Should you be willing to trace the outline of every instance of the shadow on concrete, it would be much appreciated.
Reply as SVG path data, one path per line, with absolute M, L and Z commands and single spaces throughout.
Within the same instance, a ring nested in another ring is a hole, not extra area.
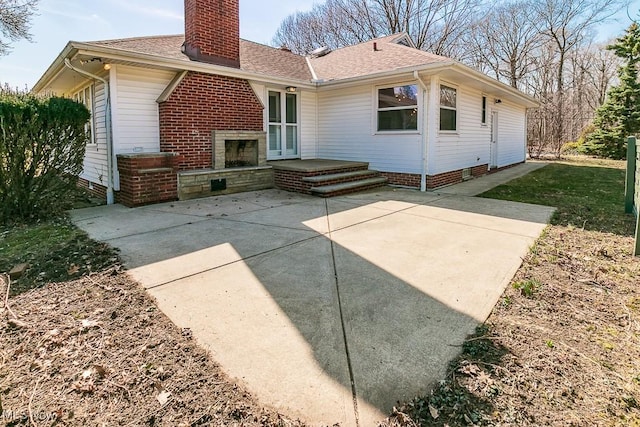
M 119 212 L 129 219 L 110 217 L 109 223 L 145 224 L 144 234 L 122 230 L 110 242 L 120 249 L 133 274 L 155 296 L 161 309 L 179 326 L 192 328 L 195 336 L 232 375 L 244 382 L 265 402 L 315 422 L 355 424 L 351 397 L 356 396 L 360 425 L 372 425 L 390 412 L 395 403 L 424 394 L 445 376 L 448 362 L 459 353 L 462 342 L 488 314 L 520 264 L 520 257 L 543 228 L 551 212 L 548 208 L 523 207 L 509 202 L 479 200 L 475 208 L 468 198 L 425 196 L 419 193 L 383 191 L 332 201 L 302 199 L 300 203 L 244 210 L 242 214 L 212 217 L 205 202 L 189 214 L 166 207 Z M 160 229 L 149 229 L 149 221 L 166 214 L 175 216 L 158 222 Z M 99 217 L 90 220 L 99 225 Z

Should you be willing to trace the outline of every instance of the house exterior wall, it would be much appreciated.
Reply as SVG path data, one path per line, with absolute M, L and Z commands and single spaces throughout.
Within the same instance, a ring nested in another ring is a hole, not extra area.
M 323 158 L 369 162 L 371 169 L 386 172 L 420 174 L 422 170 L 421 163 L 422 136 L 419 132 L 399 133 L 375 133 L 376 112 L 374 108 L 376 87 L 370 84 L 358 86 L 318 92 L 318 144 L 317 157 Z
M 112 100 L 113 110 L 113 138 L 115 154 L 128 153 L 155 153 L 160 152 L 159 117 L 157 99 L 174 77 L 175 73 L 166 71 L 146 69 L 145 68 L 113 65 L 116 70 L 112 85 L 114 95 Z
M 87 145 L 83 164 L 83 171 L 80 175 L 80 178 L 88 182 L 106 186 L 108 177 L 107 170 L 107 141 L 105 121 L 106 113 L 106 96 L 105 85 L 100 82 L 96 82 L 94 86 L 94 101 L 93 121 L 94 143 Z
M 193 72 L 189 72 L 172 93 L 167 100 L 159 105 L 160 129 L 160 148 L 162 152 L 173 152 L 178 154 L 178 169 L 183 170 L 212 168 L 212 130 L 263 131 L 263 107 L 249 83 L 245 80 L 230 77 Z
M 518 163 L 524 162 L 526 158 L 526 109 L 505 101 L 496 106 L 495 110 L 498 114 L 498 132 L 497 165 L 499 168 Z
M 439 100 L 439 93 L 435 98 L 438 105 L 435 105 L 437 131 L 433 149 L 429 152 L 433 155 L 428 158 L 428 174 L 433 176 L 453 171 L 490 164 L 490 145 L 491 139 L 490 114 L 493 97 L 484 94 L 487 98 L 487 117 L 486 124 L 481 124 L 482 102 L 483 93 L 461 85 L 456 85 L 446 82 L 439 82 L 457 89 L 457 132 L 439 132 L 440 117 Z
M 318 144 L 317 129 L 318 113 L 317 102 L 318 98 L 317 93 L 303 90 L 300 94 L 300 110 L 301 110 L 299 127 L 300 135 L 300 151 L 301 159 L 312 159 L 318 157 Z

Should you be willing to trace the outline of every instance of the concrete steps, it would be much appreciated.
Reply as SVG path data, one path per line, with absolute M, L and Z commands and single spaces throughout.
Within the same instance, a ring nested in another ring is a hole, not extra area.
M 357 192 L 385 185 L 388 181 L 386 177 L 379 176 L 379 173 L 373 172 L 377 176 L 334 184 L 322 185 L 311 187 L 310 192 L 315 195 L 323 197 L 328 197 L 351 193 Z
M 268 162 L 274 168 L 274 178 L 276 187 L 286 190 L 326 197 L 356 192 L 384 185 L 387 183 L 387 177 L 382 177 L 379 172 L 368 169 L 368 163 L 360 162 L 324 159 L 311 159 L 307 160 L 289 160 Z

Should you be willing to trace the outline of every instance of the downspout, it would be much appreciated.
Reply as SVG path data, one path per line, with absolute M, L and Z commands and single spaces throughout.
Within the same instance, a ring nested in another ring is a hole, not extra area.
M 428 87 L 420 77 L 418 71 L 414 71 L 413 75 L 421 87 L 423 91 L 422 102 L 425 107 L 422 116 L 422 123 L 423 123 L 421 135 L 422 135 L 422 149 L 421 176 L 420 191 L 426 191 L 427 160 L 427 145 L 428 141 L 427 132 L 427 127 L 428 91 Z
M 107 189 L 106 193 L 107 197 L 107 204 L 111 205 L 115 203 L 114 196 L 113 173 L 113 147 L 111 123 L 110 88 L 108 81 L 103 78 L 80 69 L 72 65 L 68 58 L 64 58 L 64 62 L 65 66 L 74 71 L 89 78 L 102 82 L 105 87 L 105 97 L 106 101 L 105 122 L 107 146 L 107 166 L 108 170 L 107 179 Z

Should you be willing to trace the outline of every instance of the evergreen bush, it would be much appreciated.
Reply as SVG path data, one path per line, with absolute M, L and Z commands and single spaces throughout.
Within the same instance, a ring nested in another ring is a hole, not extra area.
M 41 97 L 31 94 L 5 89 L 0 92 L 0 224 L 20 222 L 29 222 L 54 216 L 68 208 L 69 195 L 76 185 L 78 176 L 82 170 L 86 144 L 89 136 L 84 128 L 90 117 L 90 113 L 85 106 L 72 100 L 58 97 Z

